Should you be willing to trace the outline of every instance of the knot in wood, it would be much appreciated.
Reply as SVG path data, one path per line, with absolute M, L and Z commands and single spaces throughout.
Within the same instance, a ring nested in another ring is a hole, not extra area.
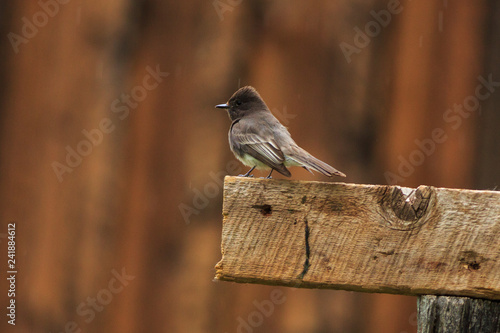
M 433 190 L 431 186 L 420 186 L 416 189 L 403 189 L 397 186 L 389 188 L 391 189 L 385 193 L 382 205 L 388 218 L 388 223 L 392 229 L 407 230 L 412 229 L 424 223 L 423 218 L 428 208 L 432 196 Z M 405 190 L 407 194 L 404 193 Z
M 417 189 L 412 191 L 409 195 L 405 195 L 402 190 L 398 187 L 394 187 L 392 193 L 391 202 L 391 206 L 393 210 L 397 217 L 403 220 L 409 221 L 413 221 L 421 218 L 424 214 L 427 208 L 429 202 L 431 191 L 430 187 L 424 186 L 419 186 Z

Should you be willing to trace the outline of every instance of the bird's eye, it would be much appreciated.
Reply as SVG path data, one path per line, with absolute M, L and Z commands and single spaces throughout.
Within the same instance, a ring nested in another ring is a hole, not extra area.
M 235 104 L 239 106 L 240 105 L 243 103 L 238 99 L 235 101 Z

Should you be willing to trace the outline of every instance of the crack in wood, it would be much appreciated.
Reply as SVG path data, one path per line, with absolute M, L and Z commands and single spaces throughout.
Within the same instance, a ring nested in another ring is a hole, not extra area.
M 376 251 L 379 253 L 383 255 L 388 256 L 393 255 L 395 252 L 395 250 L 393 249 L 386 251 Z
M 305 260 L 303 269 L 301 273 L 298 277 L 298 279 L 302 280 L 307 272 L 308 272 L 310 265 L 310 253 L 309 236 L 310 232 L 308 223 L 307 219 L 304 220 L 305 224 L 305 244 L 306 258 Z

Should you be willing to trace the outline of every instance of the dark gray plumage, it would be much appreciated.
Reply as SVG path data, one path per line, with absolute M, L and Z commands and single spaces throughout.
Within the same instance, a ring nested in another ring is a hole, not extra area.
M 270 178 L 272 171 L 275 170 L 288 177 L 292 175 L 286 166 L 300 166 L 311 172 L 316 171 L 330 177 L 334 175 L 345 177 L 345 174 L 316 158 L 297 145 L 286 128 L 276 119 L 258 93 L 252 86 L 246 86 L 236 91 L 226 104 L 220 104 L 215 107 L 226 109 L 232 122 L 229 132 L 229 139 L 230 147 L 235 156 L 244 164 L 253 168 L 243 176 L 249 176 L 253 169 L 272 169 L 267 178 Z

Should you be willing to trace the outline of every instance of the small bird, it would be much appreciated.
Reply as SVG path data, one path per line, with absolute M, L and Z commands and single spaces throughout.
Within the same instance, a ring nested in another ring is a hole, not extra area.
M 292 176 L 287 167 L 294 166 L 300 166 L 312 173 L 312 169 L 330 177 L 334 175 L 343 177 L 347 175 L 314 157 L 295 143 L 286 127 L 281 124 L 273 115 L 257 91 L 252 86 L 245 86 L 236 91 L 226 104 L 219 104 L 214 107 L 226 109 L 232 122 L 228 135 L 230 148 L 238 160 L 252 168 L 245 174 L 239 176 L 252 177 L 251 172 L 255 169 L 272 169 L 266 179 L 271 179 L 271 174 L 275 170 L 287 177 Z

